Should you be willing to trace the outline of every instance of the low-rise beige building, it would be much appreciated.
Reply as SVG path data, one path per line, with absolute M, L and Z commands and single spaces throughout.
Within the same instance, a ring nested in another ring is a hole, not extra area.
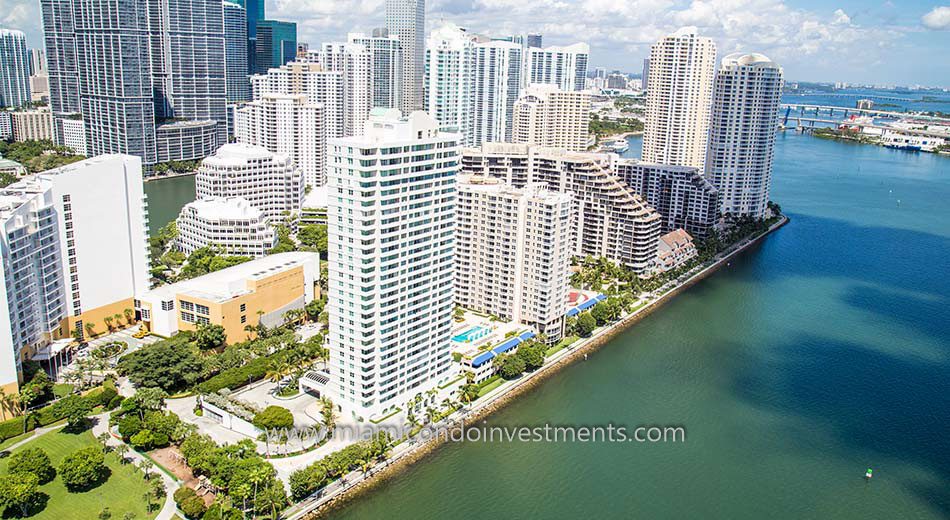
M 248 326 L 255 326 L 262 322 L 269 327 L 281 324 L 285 311 L 302 308 L 319 295 L 319 254 L 306 252 L 290 252 L 267 256 L 189 280 L 156 288 L 136 297 L 136 307 L 144 324 L 151 332 L 163 336 L 171 336 L 183 330 L 195 330 L 199 324 L 216 324 L 224 327 L 229 344 L 249 338 Z

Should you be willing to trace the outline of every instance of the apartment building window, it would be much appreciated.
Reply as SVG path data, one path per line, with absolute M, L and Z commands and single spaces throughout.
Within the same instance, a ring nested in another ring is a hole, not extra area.
M 198 304 L 196 304 L 195 309 L 196 313 L 201 314 L 208 315 L 209 313 L 209 308 L 206 306 Z
M 182 309 L 186 311 L 194 311 L 194 305 L 192 302 L 181 300 L 180 303 Z
M 182 321 L 189 323 L 194 323 L 195 321 L 195 317 L 193 313 L 181 311 L 181 317 Z

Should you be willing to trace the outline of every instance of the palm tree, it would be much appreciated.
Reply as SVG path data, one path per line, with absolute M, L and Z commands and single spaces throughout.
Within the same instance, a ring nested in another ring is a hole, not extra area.
M 85 324 L 84 322 L 84 328 L 87 336 L 91 337 L 90 338 L 94 336 L 94 330 L 95 326 L 94 323 L 90 322 L 86 322 Z
M 336 416 L 332 401 L 327 397 L 322 397 L 320 401 L 322 408 L 321 413 L 323 426 L 328 430 L 328 436 L 332 435 L 336 425 Z
M 111 316 L 107 316 L 103 318 L 103 320 L 109 331 L 113 331 L 113 317 Z
M 126 464 L 125 454 L 129 451 L 129 447 L 126 443 L 121 443 L 115 447 L 115 451 L 118 457 L 121 464 Z
M 134 310 L 130 308 L 127 308 L 123 310 L 123 311 L 127 324 L 132 324 L 134 320 L 135 314 Z
M 150 470 L 154 465 L 147 459 L 143 459 L 139 466 L 142 470 L 147 480 L 149 479 L 150 474 Z
M 264 377 L 268 380 L 276 383 L 283 377 L 286 363 L 278 361 L 272 361 L 269 365 Z
M 113 318 L 118 326 L 124 315 L 117 313 L 113 315 Z

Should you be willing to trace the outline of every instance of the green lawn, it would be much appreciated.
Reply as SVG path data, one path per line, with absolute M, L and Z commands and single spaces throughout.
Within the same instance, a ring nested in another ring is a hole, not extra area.
M 53 385 L 53 392 L 55 397 L 59 398 L 71 395 L 74 389 L 74 385 L 66 383 L 58 383 Z
M 548 349 L 545 354 L 546 357 L 549 357 L 566 347 L 572 344 L 580 339 L 579 336 L 573 335 L 561 339 L 558 343 Z
M 42 510 L 28 518 L 39 520 L 96 520 L 104 507 L 108 507 L 112 514 L 112 519 L 122 519 L 126 512 L 132 512 L 136 519 L 154 518 L 157 513 L 148 514 L 142 497 L 148 491 L 148 487 L 141 472 L 131 464 L 120 465 L 114 452 L 106 455 L 106 463 L 111 472 L 106 481 L 94 488 L 83 492 L 69 493 L 58 476 L 52 481 L 40 487 L 41 491 L 48 495 L 48 500 Z M 16 451 L 28 448 L 41 448 L 48 454 L 54 466 L 58 466 L 64 457 L 81 448 L 99 444 L 90 431 L 74 434 L 58 430 L 46 434 L 20 447 Z M 0 462 L 0 473 L 6 473 L 8 460 L 3 458 Z
M 486 380 L 487 384 L 484 384 L 479 390 L 478 394 L 478 398 L 482 397 L 498 387 L 505 382 L 501 377 L 497 376 L 493 376 L 493 378 Z

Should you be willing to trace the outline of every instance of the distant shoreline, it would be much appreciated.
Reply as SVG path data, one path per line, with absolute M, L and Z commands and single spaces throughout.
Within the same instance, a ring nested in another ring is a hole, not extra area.
M 193 176 L 197 174 L 197 172 L 188 172 L 184 173 L 171 173 L 169 174 L 155 175 L 142 178 L 144 182 L 148 182 L 168 179 L 182 177 Z

